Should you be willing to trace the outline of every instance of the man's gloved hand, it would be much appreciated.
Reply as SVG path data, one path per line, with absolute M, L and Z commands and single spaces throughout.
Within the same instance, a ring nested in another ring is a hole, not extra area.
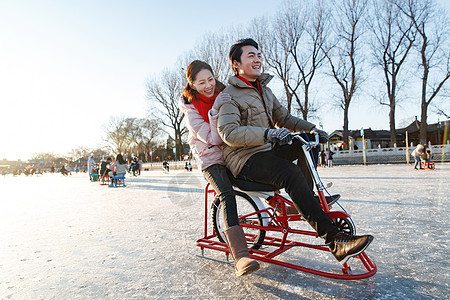
M 266 140 L 272 143 L 277 143 L 280 145 L 288 144 L 292 141 L 293 137 L 289 130 L 285 128 L 282 128 L 278 129 L 266 129 L 264 136 Z
M 318 133 L 319 137 L 319 143 L 324 143 L 328 142 L 329 138 L 328 139 L 328 134 L 324 131 L 314 127 L 310 132 L 311 133 Z
M 217 114 L 220 108 L 224 103 L 229 102 L 230 102 L 232 98 L 231 97 L 228 93 L 221 92 L 216 98 L 212 107 L 211 112 L 211 113 L 213 116 Z

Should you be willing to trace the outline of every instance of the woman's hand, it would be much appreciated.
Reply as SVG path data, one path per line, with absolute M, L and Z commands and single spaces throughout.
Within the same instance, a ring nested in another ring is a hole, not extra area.
M 223 104 L 231 101 L 232 100 L 231 96 L 227 93 L 221 92 L 216 98 L 211 110 L 211 115 L 213 115 L 213 116 L 217 114 L 220 108 Z

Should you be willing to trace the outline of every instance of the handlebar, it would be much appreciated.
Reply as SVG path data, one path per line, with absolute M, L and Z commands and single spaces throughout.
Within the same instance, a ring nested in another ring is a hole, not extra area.
M 291 133 L 294 139 L 295 138 L 296 138 L 301 141 L 304 145 L 308 145 L 311 147 L 316 147 L 318 144 L 319 146 L 319 135 L 317 132 L 313 133 L 315 137 L 315 140 L 313 141 L 305 140 L 302 136 L 302 135 L 306 135 L 307 133 L 303 131 L 300 131 Z

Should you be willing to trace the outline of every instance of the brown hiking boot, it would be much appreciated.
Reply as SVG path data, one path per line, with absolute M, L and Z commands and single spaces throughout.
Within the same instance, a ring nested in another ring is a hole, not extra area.
M 374 237 L 370 235 L 356 236 L 350 235 L 344 232 L 338 232 L 334 237 L 329 246 L 333 255 L 334 255 L 337 260 L 343 264 L 347 262 L 349 258 L 354 257 L 358 255 L 364 251 L 369 245 L 372 241 Z

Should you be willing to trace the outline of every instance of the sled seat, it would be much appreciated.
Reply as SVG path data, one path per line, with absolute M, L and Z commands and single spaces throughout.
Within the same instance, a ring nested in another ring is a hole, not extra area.
M 111 182 L 109 186 L 110 187 L 121 187 L 119 186 L 125 187 L 125 173 L 120 173 L 111 177 Z

